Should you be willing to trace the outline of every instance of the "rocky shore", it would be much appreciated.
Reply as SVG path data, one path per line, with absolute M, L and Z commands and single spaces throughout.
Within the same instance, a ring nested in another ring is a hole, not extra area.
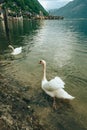
M 2 74 L 2 73 L 1 69 L 0 70 L 0 130 L 44 130 L 43 126 L 40 123 L 38 115 L 36 114 L 33 108 L 32 109 L 30 105 L 31 99 L 28 97 L 26 97 L 25 93 L 27 90 L 28 92 L 30 87 L 28 86 L 23 86 L 23 84 L 22 84 L 17 81 L 13 81 L 15 80 L 10 77 L 6 77 L 6 75 Z M 0 68 L 1 68 L 2 68 L 4 64 L 0 63 Z

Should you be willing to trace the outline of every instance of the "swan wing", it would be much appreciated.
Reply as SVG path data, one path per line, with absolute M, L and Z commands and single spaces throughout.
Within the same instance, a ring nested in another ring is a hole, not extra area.
M 11 53 L 14 55 L 20 54 L 22 51 L 22 47 L 18 47 L 20 48 L 15 48 L 13 52 Z
M 54 80 L 58 83 L 61 88 L 64 88 L 65 83 L 64 82 L 60 77 L 55 77 Z
M 15 48 L 16 53 L 17 52 L 21 52 L 22 51 L 22 47 L 18 47 L 20 48 Z
M 48 91 L 54 91 L 60 88 L 64 88 L 64 84 L 65 84 L 61 79 L 60 77 L 55 77 L 55 78 L 49 81 L 43 85 L 43 88 Z

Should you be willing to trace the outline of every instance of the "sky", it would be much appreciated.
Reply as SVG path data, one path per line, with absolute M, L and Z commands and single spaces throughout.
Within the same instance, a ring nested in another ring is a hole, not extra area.
M 43 7 L 47 10 L 53 9 L 57 9 L 67 4 L 69 2 L 74 0 L 38 0 Z

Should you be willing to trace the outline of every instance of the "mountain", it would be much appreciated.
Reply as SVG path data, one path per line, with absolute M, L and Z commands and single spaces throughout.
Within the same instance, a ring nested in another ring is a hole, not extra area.
M 42 6 L 38 1 L 39 0 L 4 0 L 4 4 L 4 6 L 17 13 L 21 11 L 20 10 L 23 12 L 29 12 L 33 14 L 39 14 L 40 12 L 44 13 L 42 14 L 46 16 L 47 14 L 48 16 L 48 13 Z M 1 1 L 3 1 L 3 0 L 0 0 Z
M 65 17 L 66 18 L 87 18 L 87 0 L 74 0 L 70 2 L 63 7 L 62 7 L 58 9 L 52 10 L 49 12 L 53 15 L 60 15 Z

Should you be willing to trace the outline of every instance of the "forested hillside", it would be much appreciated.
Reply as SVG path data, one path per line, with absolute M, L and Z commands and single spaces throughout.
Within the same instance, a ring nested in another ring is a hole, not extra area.
M 44 9 L 38 1 L 39 0 L 3 0 L 5 1 L 4 6 L 8 8 L 13 11 L 18 12 L 21 10 L 23 12 L 28 12 L 38 14 L 40 13 L 40 10 L 43 14 L 44 15 L 48 15 L 47 11 Z

